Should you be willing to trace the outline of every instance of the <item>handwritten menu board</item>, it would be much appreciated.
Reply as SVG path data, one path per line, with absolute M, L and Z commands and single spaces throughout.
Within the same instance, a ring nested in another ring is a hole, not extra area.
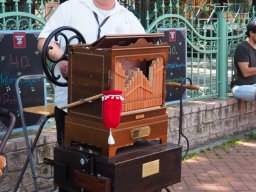
M 162 38 L 162 42 L 167 42 L 170 46 L 169 52 L 168 63 L 166 66 L 166 82 L 172 82 L 181 83 L 182 79 L 186 77 L 186 72 L 187 52 L 186 33 L 186 29 L 177 29 L 163 28 L 159 28 L 158 31 L 164 33 L 164 37 Z M 168 86 L 166 88 L 166 104 L 171 103 L 179 101 L 180 97 L 180 88 L 175 88 Z M 182 88 L 181 92 L 183 100 L 184 99 L 186 98 L 186 90 Z
M 15 128 L 22 127 L 19 113 L 15 87 L 15 82 L 17 78 L 24 75 L 39 74 L 43 73 L 41 62 L 41 58 L 40 54 L 37 50 L 37 39 L 39 32 L 30 33 L 20 32 L 15 32 L 13 33 L 0 33 L 0 107 L 10 109 L 16 116 L 16 123 Z M 21 96 L 23 104 L 23 107 L 27 107 L 31 106 L 42 105 L 45 103 L 45 91 L 44 80 L 21 80 L 19 85 L 21 92 Z M 38 122 L 39 116 L 33 114 L 25 113 L 26 126 L 34 125 Z M 9 122 L 1 116 L 0 119 L 0 133 L 4 128 L 4 126 L 8 126 Z

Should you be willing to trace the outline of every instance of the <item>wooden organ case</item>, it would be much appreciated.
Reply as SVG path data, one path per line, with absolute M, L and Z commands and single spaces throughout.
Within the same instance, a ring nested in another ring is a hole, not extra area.
M 167 143 L 167 119 L 166 110 L 163 106 L 165 99 L 165 67 L 168 57 L 169 46 L 165 44 L 155 44 L 151 41 L 156 41 L 161 35 L 152 35 L 130 36 L 106 36 L 93 44 L 89 46 L 80 45 L 72 46 L 69 53 L 69 91 L 68 93 L 69 103 L 101 93 L 105 90 L 122 90 L 124 99 L 122 110 L 120 126 L 112 130 L 115 141 L 115 145 L 108 145 L 107 140 L 109 134 L 109 130 L 105 129 L 102 120 L 102 101 L 99 100 L 76 107 L 70 109 L 66 117 L 65 134 L 64 142 L 67 147 L 75 142 L 88 144 L 99 147 L 105 155 L 112 157 L 116 155 L 116 150 L 120 148 L 133 144 L 135 140 L 142 139 L 151 140 L 160 139 L 161 143 Z
M 122 106 L 121 120 L 119 126 L 111 131 L 115 140 L 115 145 L 108 145 L 109 130 L 105 129 L 102 118 L 102 101 L 98 100 L 69 108 L 65 120 L 64 146 L 59 146 L 54 149 L 54 181 L 63 192 L 69 191 L 110 192 L 155 192 L 174 183 L 180 182 L 181 176 L 181 146 L 167 142 L 167 114 L 164 106 L 165 98 L 165 66 L 168 56 L 169 46 L 158 41 L 163 34 L 146 34 L 140 35 L 105 36 L 91 45 L 70 45 L 69 53 L 68 99 L 70 103 L 99 94 L 106 90 L 122 90 L 124 99 Z

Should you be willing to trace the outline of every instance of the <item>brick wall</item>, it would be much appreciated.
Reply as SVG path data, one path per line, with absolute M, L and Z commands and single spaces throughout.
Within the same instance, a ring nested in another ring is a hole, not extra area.
M 13 191 L 15 185 L 21 170 L 27 157 L 26 152 L 26 146 L 24 138 L 17 138 L 15 139 L 10 139 L 6 145 L 3 152 L 7 160 L 7 165 L 4 169 L 3 175 L 0 179 L 0 192 Z M 56 144 L 56 137 L 55 130 L 47 128 L 41 135 L 34 153 L 34 158 L 38 175 L 48 177 L 53 177 L 53 171 L 52 167 L 44 164 L 43 161 L 43 157 L 53 158 L 53 148 Z M 29 165 L 23 177 L 22 181 L 20 185 L 21 191 L 25 191 L 30 192 L 34 191 L 31 170 Z M 54 188 L 53 183 L 53 179 L 45 179 L 39 178 L 38 180 L 40 191 L 50 191 Z M 34 138 L 31 135 L 29 139 L 31 143 Z
M 214 100 L 214 99 L 206 101 L 193 101 L 185 103 L 183 107 L 183 114 L 182 129 L 185 136 L 189 139 L 190 147 L 193 148 L 202 147 L 202 145 L 207 144 L 220 139 L 227 138 L 239 133 L 254 129 L 256 126 L 256 102 L 245 102 L 231 97 L 225 100 Z M 169 116 L 168 137 L 169 142 L 177 143 L 178 139 L 179 117 L 179 105 L 178 104 L 170 106 L 167 110 Z M 184 145 L 186 140 L 182 139 L 180 144 Z
M 191 101 L 184 104 L 183 126 L 182 126 L 184 135 L 188 137 L 190 143 L 190 147 L 193 148 L 199 147 L 217 140 L 229 137 L 235 134 L 250 130 L 255 128 L 256 118 L 256 111 L 255 102 L 241 102 L 234 98 L 230 98 L 226 100 Z M 0 191 L 12 191 L 20 171 L 24 163 L 26 157 L 25 142 L 23 138 L 10 139 L 4 150 L 4 154 L 7 158 L 7 166 L 4 170 L 4 175 L 0 179 Z M 53 171 L 51 167 L 43 164 L 43 157 L 47 157 L 51 158 L 53 155 L 53 147 L 56 143 L 55 131 L 52 129 L 46 129 L 42 134 L 34 155 L 35 156 L 36 168 L 39 174 L 43 176 L 53 176 Z M 175 104 L 168 107 L 167 110 L 169 116 L 168 137 L 169 142 L 177 143 L 178 139 L 179 117 L 179 104 Z M 29 170 L 28 168 L 21 184 L 22 191 L 28 191 L 30 192 L 34 190 L 32 180 L 30 168 Z M 40 191 L 50 191 L 54 189 L 52 179 L 47 180 L 43 179 L 39 179 L 39 183 Z M 180 143 L 185 146 L 185 141 L 183 138 Z M 29 139 L 32 140 L 33 136 Z

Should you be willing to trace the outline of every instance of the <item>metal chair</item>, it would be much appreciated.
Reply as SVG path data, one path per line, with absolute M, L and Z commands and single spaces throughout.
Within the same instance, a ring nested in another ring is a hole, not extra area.
M 0 139 L 0 165 L 1 163 L 0 172 L 0 178 L 2 175 L 2 170 L 5 167 L 6 159 L 4 156 L 1 156 L 1 152 L 2 153 L 5 146 L 9 137 L 11 134 L 13 129 L 16 122 L 16 118 L 14 114 L 12 112 L 5 108 L 0 108 L 0 117 L 5 117 L 3 118 L 9 119 L 9 125 L 8 129 L 5 125 L 6 124 L 1 124 L 0 129 L 0 131 L 5 131 L 5 133 L 2 139 L 1 141 Z
M 14 189 L 15 192 L 18 190 L 21 181 L 28 165 L 29 162 L 30 164 L 31 170 L 32 172 L 33 182 L 35 189 L 35 191 L 39 191 L 37 180 L 37 177 L 33 160 L 33 152 L 35 148 L 43 128 L 48 119 L 52 118 L 53 117 L 54 111 L 54 105 L 52 104 L 45 105 L 41 106 L 37 106 L 25 108 L 23 106 L 21 95 L 21 91 L 19 85 L 20 81 L 23 80 L 27 80 L 46 79 L 45 75 L 38 74 L 40 75 L 28 75 L 22 76 L 17 79 L 15 83 L 16 94 L 18 103 L 18 107 L 20 115 L 23 132 L 27 149 L 28 156 L 22 169 L 19 177 Z M 31 146 L 30 146 L 28 134 L 27 127 L 25 120 L 24 112 L 26 112 L 36 114 L 43 115 L 42 122 L 39 127 L 35 138 Z M 51 89 L 54 90 L 53 86 L 50 82 Z
M 16 118 L 14 114 L 9 110 L 4 108 L 0 108 L 0 117 L 5 117 L 3 118 L 9 119 L 9 126 L 6 131 L 6 132 L 3 137 L 0 143 L 0 154 L 2 153 L 5 146 L 9 137 L 11 134 L 16 122 Z

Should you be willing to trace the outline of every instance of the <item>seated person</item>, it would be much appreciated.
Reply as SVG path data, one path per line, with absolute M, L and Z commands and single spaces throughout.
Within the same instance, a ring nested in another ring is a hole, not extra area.
M 234 58 L 235 73 L 234 74 L 233 86 L 232 90 L 233 96 L 239 99 L 247 101 L 252 101 L 256 100 L 256 20 L 251 22 L 247 25 L 247 29 L 246 33 L 247 39 L 238 45 L 235 51 Z

